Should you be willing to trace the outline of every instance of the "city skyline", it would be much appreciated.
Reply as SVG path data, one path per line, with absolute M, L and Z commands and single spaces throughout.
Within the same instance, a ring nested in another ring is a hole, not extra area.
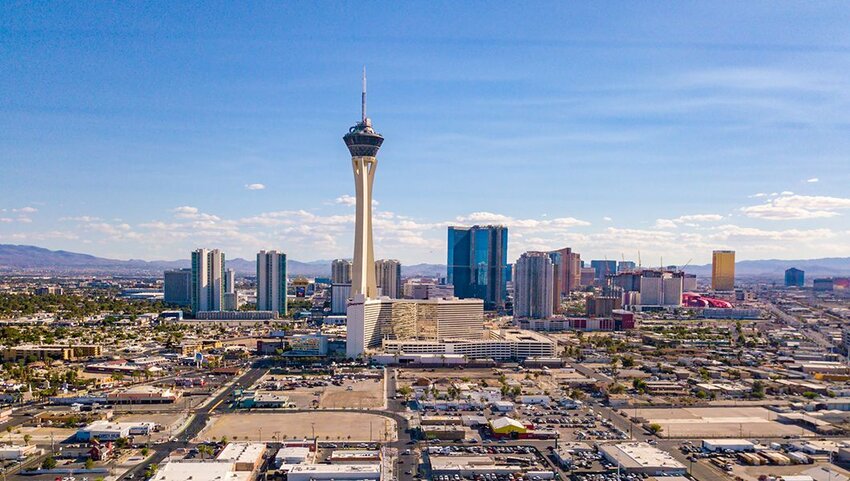
M 453 12 L 445 22 L 428 21 L 436 14 L 411 8 L 407 15 L 371 7 L 365 18 L 348 18 L 331 9 L 283 8 L 269 12 L 268 19 L 286 27 L 266 30 L 264 21 L 242 14 L 227 17 L 212 10 L 207 21 L 190 30 L 177 19 L 148 24 L 139 13 L 169 13 L 169 6 L 117 7 L 108 11 L 94 6 L 18 7 L 32 14 L 2 15 L 8 48 L 0 54 L 11 68 L 0 71 L 0 84 L 9 95 L 0 102 L 0 151 L 6 171 L 0 194 L 0 243 L 28 244 L 117 258 L 178 259 L 196 247 L 211 246 L 248 260 L 260 249 L 280 248 L 299 261 L 348 257 L 353 244 L 354 194 L 338 134 L 355 120 L 357 78 L 364 63 L 371 70 L 373 112 L 384 134 L 393 140 L 382 155 L 381 179 L 375 189 L 374 217 L 375 257 L 400 259 L 403 264 L 443 263 L 448 225 L 503 224 L 510 228 L 509 262 L 527 251 L 572 247 L 586 259 L 636 259 L 639 249 L 646 265 L 709 263 L 713 249 L 735 249 L 738 259 L 845 257 L 850 250 L 848 142 L 842 132 L 847 119 L 845 13 L 817 5 L 798 5 L 792 9 L 739 4 L 734 19 L 693 5 L 680 12 L 622 4 L 623 14 L 611 19 L 587 5 L 514 19 L 508 7 L 489 9 L 473 20 L 470 6 L 444 6 Z M 817 27 L 788 33 L 784 22 L 802 16 Z M 463 21 L 475 23 L 475 37 L 452 34 Z M 359 21 L 367 32 L 341 35 Z M 215 184 L 216 195 L 205 195 L 205 185 Z M 338 55 L 354 46 L 359 55 Z M 313 28 L 304 36 L 299 21 Z

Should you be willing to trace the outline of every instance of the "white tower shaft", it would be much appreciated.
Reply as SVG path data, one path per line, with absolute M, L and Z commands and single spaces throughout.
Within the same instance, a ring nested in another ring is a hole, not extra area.
M 376 157 L 356 156 L 351 158 L 355 181 L 356 199 L 355 243 L 352 274 L 352 284 L 351 295 L 363 294 L 368 298 L 376 298 L 378 294 L 376 285 L 372 227 L 372 192 L 374 177 L 377 166 L 377 161 Z

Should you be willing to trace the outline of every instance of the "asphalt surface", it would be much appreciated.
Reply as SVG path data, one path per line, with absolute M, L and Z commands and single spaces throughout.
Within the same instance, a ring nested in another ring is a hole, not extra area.
M 251 368 L 237 378 L 234 384 L 220 393 L 203 408 L 197 410 L 189 424 L 173 441 L 151 446 L 154 453 L 149 459 L 126 472 L 118 480 L 141 479 L 148 466 L 162 463 L 173 450 L 192 446 L 191 440 L 196 437 L 206 425 L 211 416 L 235 411 L 228 402 L 236 386 L 249 387 L 268 371 L 264 368 Z M 413 481 L 417 462 L 416 456 L 402 454 L 407 449 L 414 451 L 407 418 L 402 415 L 406 408 L 401 401 L 392 399 L 396 392 L 394 370 L 387 370 L 387 410 L 356 410 L 360 412 L 388 417 L 396 421 L 397 431 L 397 440 L 385 446 L 396 449 L 404 464 L 397 464 L 394 479 L 401 481 Z M 317 411 L 312 409 L 288 409 L 286 413 L 311 412 Z M 352 409 L 323 409 L 320 411 L 335 412 L 352 412 Z M 404 473 L 413 468 L 414 474 L 408 475 Z
M 145 470 L 152 464 L 159 464 L 175 449 L 189 447 L 191 441 L 206 425 L 212 415 L 232 411 L 233 409 L 227 401 L 238 386 L 248 387 L 265 374 L 267 369 L 251 368 L 237 377 L 232 385 L 217 395 L 205 406 L 195 411 L 194 417 L 182 432 L 171 441 L 151 446 L 154 454 L 144 462 L 139 464 L 122 475 L 118 480 L 142 479 Z

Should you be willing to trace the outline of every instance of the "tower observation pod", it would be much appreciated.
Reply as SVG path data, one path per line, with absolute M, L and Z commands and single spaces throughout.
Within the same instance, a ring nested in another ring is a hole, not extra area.
M 367 298 L 376 298 L 378 295 L 376 282 L 372 230 L 372 192 L 375 173 L 377 166 L 377 154 L 384 140 L 382 136 L 373 130 L 370 119 L 366 115 L 366 77 L 364 68 L 361 104 L 361 120 L 350 129 L 343 139 L 350 152 L 356 192 L 356 216 L 354 238 L 354 250 L 352 274 L 351 297 L 361 293 Z

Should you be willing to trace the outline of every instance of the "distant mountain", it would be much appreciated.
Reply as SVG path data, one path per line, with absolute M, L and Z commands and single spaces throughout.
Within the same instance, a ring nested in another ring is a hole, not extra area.
M 147 261 L 134 259 L 128 260 L 120 260 L 97 257 L 92 255 L 59 250 L 55 251 L 35 246 L 23 245 L 0 244 L 0 272 L 7 273 L 50 274 L 78 274 L 151 275 L 160 276 L 164 270 L 190 267 L 190 259 L 168 261 L 164 260 Z M 306 262 L 288 259 L 288 274 L 294 275 L 330 277 L 332 260 L 318 260 Z M 418 264 L 411 266 L 403 266 L 402 271 L 404 276 L 445 276 L 445 265 Z M 235 270 L 238 275 L 253 275 L 257 272 L 255 260 L 235 258 L 226 260 L 227 267 Z
M 0 273 L 51 274 L 81 274 L 150 275 L 161 276 L 163 270 L 190 267 L 189 259 L 168 261 L 164 260 L 147 261 L 141 260 L 116 260 L 60 250 L 55 251 L 35 246 L 0 244 Z M 736 276 L 746 278 L 782 279 L 786 268 L 794 267 L 804 270 L 807 278 L 835 276 L 850 276 L 850 257 L 800 260 L 745 260 L 736 263 Z M 331 260 L 320 260 L 305 262 L 289 259 L 288 264 L 289 275 L 319 276 L 329 277 Z M 441 264 L 402 265 L 402 276 L 407 277 L 425 276 L 437 277 L 446 275 L 446 266 Z M 240 275 L 252 275 L 256 273 L 255 261 L 237 258 L 227 260 L 227 266 L 233 269 Z M 686 266 L 684 270 L 702 277 L 711 277 L 711 264 Z
M 446 265 L 440 264 L 432 264 L 420 263 L 422 264 L 406 265 L 402 265 L 402 277 L 415 277 L 419 276 L 428 277 L 441 277 L 446 276 L 446 272 L 447 270 Z
M 735 272 L 737 277 L 766 278 L 775 279 L 784 278 L 784 271 L 789 268 L 794 267 L 805 271 L 807 279 L 815 277 L 850 276 L 850 257 L 842 258 L 827 258 L 800 260 L 782 260 L 778 259 L 760 260 L 746 260 L 736 262 Z M 695 274 L 700 277 L 711 277 L 711 264 L 696 266 L 688 266 L 683 269 L 687 272 Z
M 132 259 L 128 260 L 118 260 L 98 257 L 90 255 L 59 250 L 55 251 L 35 246 L 0 244 L 0 272 L 9 273 L 50 274 L 85 274 L 152 275 L 161 276 L 164 270 L 190 267 L 190 259 L 168 261 L 162 260 L 148 261 Z M 301 262 L 294 260 L 288 260 L 288 270 L 291 275 L 330 276 L 330 261 Z M 254 275 L 256 271 L 256 261 L 236 258 L 227 260 L 226 266 L 235 270 L 240 275 Z

